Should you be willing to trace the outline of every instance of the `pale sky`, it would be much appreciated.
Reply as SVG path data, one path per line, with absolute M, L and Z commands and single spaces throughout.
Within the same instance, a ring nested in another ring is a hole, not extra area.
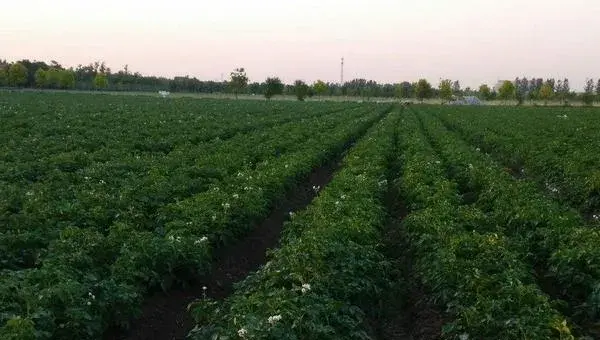
M 498 79 L 513 79 L 518 76 L 570 78 L 572 90 L 582 88 L 586 77 L 600 78 L 600 0 L 410 0 L 372 0 L 368 1 L 340 0 L 262 0 L 198 1 L 108 0 L 98 1 L 76 0 L 2 0 L 0 14 L 0 57 L 12 61 L 25 58 L 49 61 L 53 59 L 68 67 L 103 59 L 115 71 L 128 64 L 131 71 L 163 76 L 188 75 L 205 80 L 219 80 L 236 67 L 245 67 L 251 81 L 262 81 L 268 76 L 278 76 L 286 82 L 302 79 L 311 82 L 317 79 L 339 83 L 341 57 L 345 58 L 345 80 L 364 78 L 384 82 L 414 81 L 424 76 L 436 86 L 441 78 L 459 79 L 463 86 L 475 87 L 484 82 L 493 86 Z

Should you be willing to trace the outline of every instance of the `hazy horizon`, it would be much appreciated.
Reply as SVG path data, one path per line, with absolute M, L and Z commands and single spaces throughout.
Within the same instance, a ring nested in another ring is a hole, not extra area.
M 108 0 L 100 4 L 69 0 L 49 2 L 38 0 L 5 3 L 0 14 L 0 57 L 12 61 L 20 59 L 55 60 L 68 67 L 103 59 L 115 72 L 128 63 L 130 71 L 150 75 L 173 77 L 187 75 L 205 80 L 220 80 L 236 67 L 245 67 L 251 81 L 262 81 L 268 76 L 277 76 L 289 84 L 298 78 L 310 82 L 320 79 L 331 82 L 340 81 L 340 58 L 345 57 L 345 80 L 364 78 L 388 84 L 425 78 L 437 86 L 440 78 L 458 79 L 463 87 L 478 87 L 482 82 L 494 86 L 497 80 L 519 77 L 569 78 L 572 90 L 581 90 L 587 77 L 600 78 L 600 20 L 600 2 L 592 0 L 574 0 L 566 3 L 556 0 L 506 1 L 495 3 L 472 0 L 452 1 L 424 0 L 407 3 L 388 0 L 357 1 L 305 0 L 299 5 L 289 2 L 271 0 L 215 2 L 195 1 L 122 1 Z

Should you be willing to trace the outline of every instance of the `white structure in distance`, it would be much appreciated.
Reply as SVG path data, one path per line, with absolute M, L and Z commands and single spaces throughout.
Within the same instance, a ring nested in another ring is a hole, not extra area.
M 450 101 L 446 104 L 450 105 L 480 105 L 482 104 L 479 98 L 478 98 L 474 96 L 466 96 L 461 98 L 456 98 L 451 101 Z
M 166 91 L 158 91 L 159 95 L 164 98 L 168 97 L 170 94 L 170 92 Z

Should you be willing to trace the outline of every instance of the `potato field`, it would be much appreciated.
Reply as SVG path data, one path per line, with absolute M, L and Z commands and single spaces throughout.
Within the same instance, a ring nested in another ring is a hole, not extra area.
M 408 105 L 361 102 L 225 100 L 144 96 L 0 91 L 0 339 L 490 339 L 594 339 L 600 335 L 600 108 Z

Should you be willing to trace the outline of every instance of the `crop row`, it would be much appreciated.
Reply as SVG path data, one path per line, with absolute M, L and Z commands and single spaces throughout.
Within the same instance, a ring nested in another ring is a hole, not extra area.
M 270 205 L 298 180 L 306 175 L 315 167 L 338 155 L 345 147 L 385 114 L 381 106 L 372 112 L 355 112 L 352 119 L 344 120 L 342 112 L 336 118 L 343 123 L 321 126 L 319 120 L 303 125 L 302 134 L 306 139 L 301 149 L 293 150 L 270 157 L 211 185 L 206 191 L 163 207 L 160 214 L 163 227 L 147 230 L 126 221 L 115 222 L 106 230 L 67 226 L 61 229 L 57 238 L 50 242 L 46 254 L 37 268 L 3 271 L 0 280 L 0 320 L 4 325 L 0 330 L 0 336 L 72 339 L 97 338 L 111 324 L 125 324 L 139 312 L 140 299 L 147 290 L 157 286 L 166 289 L 175 281 L 206 273 L 212 261 L 212 249 L 239 237 L 252 227 L 253 222 L 265 216 Z M 326 123 L 330 117 L 324 117 L 321 123 Z M 328 127 L 333 129 L 323 133 Z
M 514 248 L 520 250 L 522 257 L 527 259 L 531 268 L 536 274 L 538 283 L 554 298 L 566 301 L 568 305 L 563 311 L 571 317 L 583 328 L 582 332 L 598 335 L 592 324 L 598 321 L 600 309 L 599 297 L 600 277 L 600 251 L 597 246 L 600 236 L 596 228 L 588 227 L 577 212 L 562 206 L 545 195 L 534 182 L 527 180 L 517 180 L 509 174 L 488 155 L 467 144 L 457 134 L 447 130 L 440 121 L 429 114 L 421 114 L 429 134 L 449 165 L 449 172 L 462 186 L 476 206 L 483 211 L 485 217 L 478 221 L 479 228 L 500 231 L 509 237 Z
M 340 107 L 334 105 L 330 108 L 325 106 L 291 107 L 289 112 L 280 112 L 286 105 L 276 104 L 269 108 L 250 102 L 184 101 L 158 101 L 108 96 L 84 96 L 85 104 L 70 96 L 46 97 L 42 95 L 23 94 L 4 98 L 7 102 L 1 118 L 8 131 L 2 135 L 0 158 L 0 223 L 4 230 L 60 229 L 72 224 L 82 227 L 106 227 L 118 216 L 129 221 L 138 218 L 134 223 L 151 224 L 147 217 L 157 206 L 189 196 L 206 189 L 208 185 L 241 168 L 278 155 L 295 145 L 293 141 L 281 136 L 305 138 L 297 132 L 306 124 L 321 122 L 331 112 L 337 112 L 336 116 L 327 120 L 327 127 L 360 114 L 359 110 L 340 112 Z M 247 114 L 252 107 L 266 109 L 262 114 Z M 200 144 L 193 142 L 199 138 L 207 139 Z M 95 146 L 88 148 L 89 142 Z
M 387 188 L 386 174 L 388 160 L 398 116 L 395 112 L 372 128 L 359 143 L 352 148 L 345 158 L 341 169 L 306 210 L 294 213 L 285 226 L 281 247 L 270 254 L 270 260 L 259 270 L 237 285 L 235 294 L 221 303 L 204 298 L 191 305 L 192 312 L 199 323 L 190 335 L 195 339 L 256 338 L 273 339 L 366 339 L 371 332 L 366 319 L 369 309 L 375 305 L 386 282 L 389 265 L 380 251 L 381 230 L 385 224 L 386 216 L 383 198 Z
M 268 128 L 199 147 L 190 146 L 175 150 L 158 160 L 151 156 L 141 159 L 117 153 L 110 160 L 93 162 L 74 172 L 55 170 L 45 180 L 36 182 L 28 186 L 20 186 L 10 183 L 3 190 L 6 204 L 0 217 L 3 228 L 0 235 L 1 268 L 25 268 L 38 265 L 45 255 L 44 249 L 65 227 L 72 226 L 91 228 L 106 233 L 108 227 L 115 223 L 127 223 L 146 230 L 164 229 L 167 217 L 161 215 L 164 206 L 176 202 L 203 195 L 212 187 L 231 182 L 241 171 L 252 171 L 263 163 L 278 158 L 283 154 L 301 152 L 312 142 L 312 135 L 329 134 L 332 129 L 341 129 L 357 119 L 364 119 L 366 112 L 364 108 L 285 123 L 280 126 Z
M 452 162 L 445 153 L 439 155 L 429 142 L 417 118 L 410 110 L 403 118 L 399 132 L 399 150 L 403 167 L 394 184 L 400 195 L 406 200 L 410 213 L 402 223 L 409 236 L 409 244 L 415 260 L 413 271 L 435 303 L 440 305 L 449 317 L 443 329 L 444 339 L 571 339 L 570 330 L 561 314 L 553 308 L 551 301 L 537 286 L 528 263 L 524 262 L 520 249 L 513 247 L 512 239 L 499 228 L 487 227 L 487 213 L 476 205 L 470 203 L 469 193 L 463 191 L 460 184 L 447 177 L 446 164 L 456 166 L 468 174 L 480 168 Z M 449 153 L 456 149 L 449 147 L 445 152 Z M 429 121 L 424 121 L 427 131 Z
M 596 220 L 600 220 L 600 138 L 597 127 L 600 122 L 597 110 L 589 109 L 548 108 L 544 109 L 521 109 L 525 112 L 516 112 L 512 109 L 464 109 L 455 111 L 440 110 L 436 113 L 451 128 L 458 131 L 467 139 L 485 151 L 497 157 L 515 171 L 518 177 L 529 176 L 537 181 L 553 198 L 570 205 Z
M 64 153 L 81 151 L 90 154 L 106 149 L 111 150 L 125 150 L 132 154 L 142 154 L 146 152 L 165 153 L 179 145 L 195 145 L 216 139 L 227 139 L 235 135 L 299 119 L 317 116 L 330 112 L 347 110 L 357 106 L 338 103 L 312 103 L 304 106 L 294 105 L 287 102 L 268 103 L 256 101 L 238 101 L 198 100 L 182 98 L 165 100 L 133 96 L 129 97 L 104 95 L 40 94 L 32 93 L 0 94 L 0 113 L 5 131 L 0 137 L 0 160 L 11 162 L 43 160 L 47 157 Z

